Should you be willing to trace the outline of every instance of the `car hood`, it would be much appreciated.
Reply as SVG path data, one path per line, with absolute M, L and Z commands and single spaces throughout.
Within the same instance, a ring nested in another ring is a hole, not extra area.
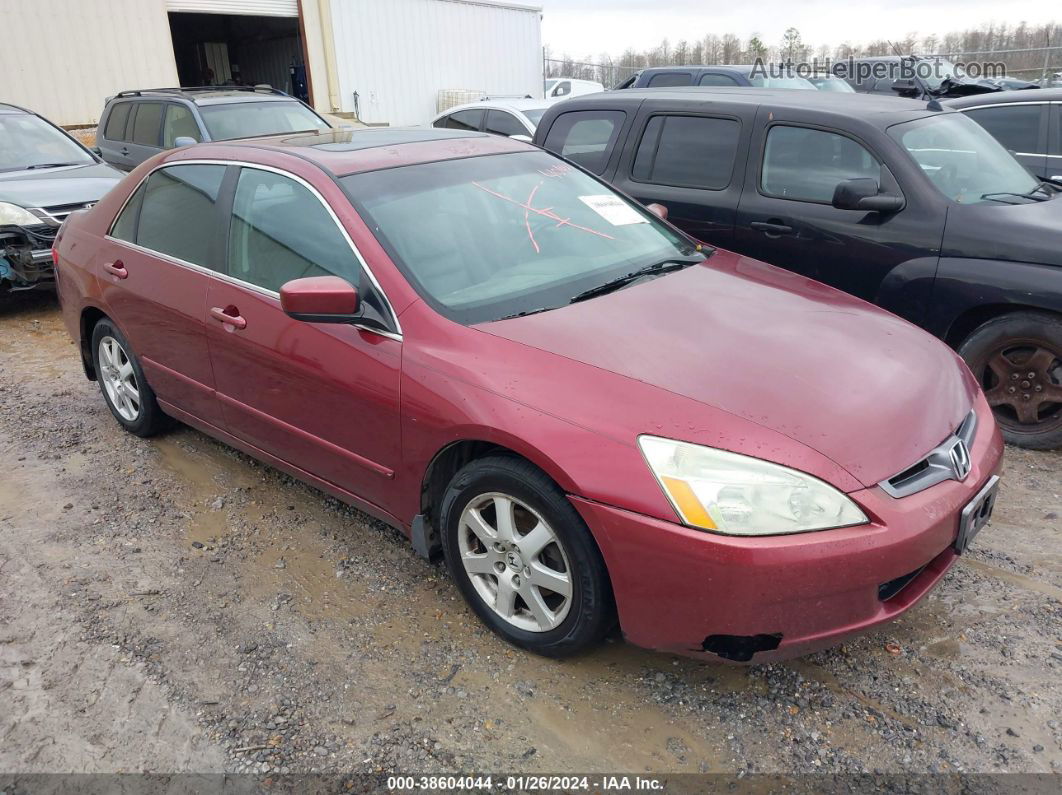
M 123 173 L 102 162 L 79 166 L 50 169 L 0 173 L 0 201 L 15 204 L 19 206 L 37 208 L 96 202 L 124 177 Z
M 833 461 L 867 487 L 910 467 L 953 432 L 973 406 L 977 386 L 959 358 L 941 342 L 902 319 L 820 283 L 729 252 L 717 251 L 707 263 L 554 311 L 476 326 L 479 330 L 654 386 L 737 416 L 795 440 Z M 605 412 L 610 396 L 601 402 Z
M 985 202 L 974 204 L 954 204 L 949 207 L 942 245 L 941 256 L 1000 260 L 1062 266 L 1062 194 L 1048 201 L 1012 205 L 995 202 Z

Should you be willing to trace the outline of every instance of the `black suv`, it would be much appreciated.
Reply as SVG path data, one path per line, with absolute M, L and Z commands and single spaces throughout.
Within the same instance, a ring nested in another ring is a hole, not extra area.
M 963 112 L 979 123 L 1014 154 L 1016 158 L 1039 178 L 1057 181 L 1062 185 L 1062 88 L 1046 88 L 1031 92 L 1027 90 L 1011 91 L 946 100 L 944 104 Z
M 692 236 L 809 276 L 878 304 L 929 330 L 959 350 L 984 388 L 1008 440 L 1033 448 L 1062 446 L 1062 201 L 1056 188 L 1035 179 L 992 136 L 965 115 L 935 103 L 827 92 L 689 88 L 636 90 L 589 95 L 553 105 L 540 120 L 534 142 L 601 176 L 643 203 L 666 206 L 672 222 Z M 828 381 L 829 373 L 807 374 Z
M 123 91 L 108 100 L 98 126 L 96 143 L 105 161 L 127 172 L 162 150 L 204 141 L 217 141 L 303 131 L 317 131 L 332 128 L 326 121 L 303 102 L 269 86 L 244 86 L 165 88 Z

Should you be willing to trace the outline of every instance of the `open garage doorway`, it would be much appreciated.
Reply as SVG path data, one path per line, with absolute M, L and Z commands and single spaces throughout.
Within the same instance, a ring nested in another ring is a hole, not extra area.
M 268 85 L 306 101 L 309 97 L 309 87 L 298 17 L 262 16 L 227 14 L 170 12 L 168 16 L 180 86 Z

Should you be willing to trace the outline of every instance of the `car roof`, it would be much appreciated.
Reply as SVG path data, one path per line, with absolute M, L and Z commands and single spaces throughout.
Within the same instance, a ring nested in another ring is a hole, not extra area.
M 157 99 L 164 98 L 188 100 L 200 106 L 246 102 L 273 101 L 289 101 L 295 98 L 279 90 L 266 85 L 256 86 L 213 86 L 140 89 L 121 91 L 111 99 L 127 99 L 144 98 Z
M 544 109 L 550 107 L 555 101 L 540 99 L 514 98 L 512 99 L 487 99 L 454 106 L 439 113 L 436 118 L 460 110 L 475 109 L 479 108 L 512 110 L 520 112 L 531 110 Z
M 541 151 L 534 146 L 507 137 L 472 131 L 436 128 L 386 128 L 337 129 L 321 133 L 300 133 L 233 141 L 209 142 L 174 150 L 174 162 L 184 158 L 195 159 L 199 153 L 209 149 L 213 153 L 224 152 L 234 160 L 254 159 L 254 150 L 286 153 L 311 162 L 337 177 L 362 172 L 436 161 L 504 153 Z
M 1055 102 L 1062 101 L 1062 88 L 1035 88 L 983 93 L 965 97 L 943 100 L 942 104 L 955 108 L 966 108 L 987 105 L 1033 102 Z
M 37 115 L 22 107 L 6 103 L 0 103 L 0 113 L 8 115 L 22 114 L 31 115 Z
M 583 107 L 594 104 L 604 105 L 659 100 L 698 102 L 712 101 L 737 105 L 769 105 L 775 108 L 800 109 L 813 109 L 860 118 L 874 117 L 876 126 L 887 126 L 916 116 L 942 112 L 929 109 L 927 102 L 883 95 L 745 87 L 677 87 L 673 88 L 643 88 L 584 95 L 567 100 L 559 105 Z

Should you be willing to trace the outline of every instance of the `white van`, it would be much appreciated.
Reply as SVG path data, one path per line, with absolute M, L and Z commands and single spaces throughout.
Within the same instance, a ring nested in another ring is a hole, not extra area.
M 545 79 L 544 84 L 544 98 L 549 99 L 561 99 L 573 96 L 595 93 L 604 91 L 604 86 L 600 82 L 562 77 Z

